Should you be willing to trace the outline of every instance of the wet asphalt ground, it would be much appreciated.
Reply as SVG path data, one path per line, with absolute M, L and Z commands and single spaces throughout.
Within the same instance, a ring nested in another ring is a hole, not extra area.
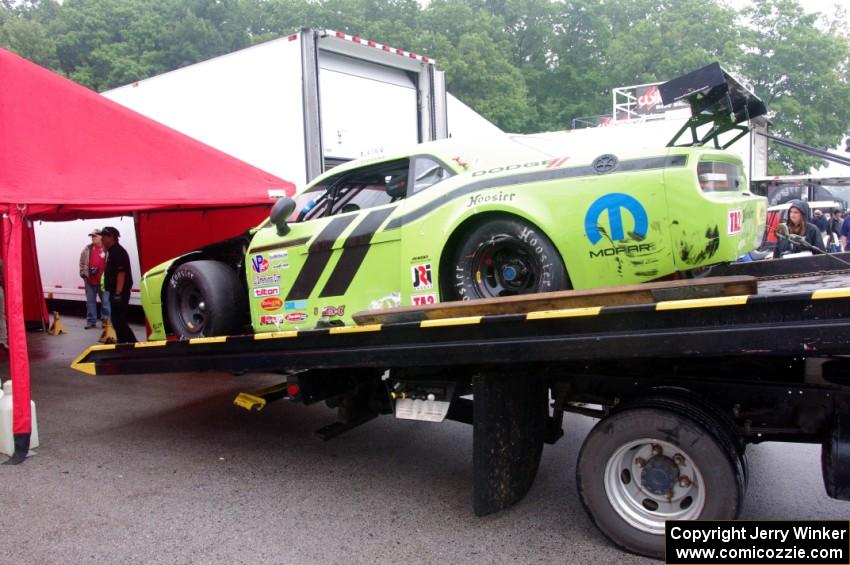
M 278 402 L 255 414 L 232 406 L 236 393 L 278 383 L 276 375 L 234 375 L 222 373 L 94 377 L 71 371 L 69 364 L 98 334 L 83 330 L 83 319 L 63 318 L 71 333 L 56 337 L 29 332 L 33 397 L 37 404 L 41 445 L 22 466 L 0 466 L 0 563 L 20 564 L 364 563 L 654 563 L 647 559 L 620 552 L 597 531 L 578 502 L 574 480 L 576 455 L 594 420 L 579 416 L 567 416 L 565 437 L 554 446 L 546 446 L 535 484 L 523 502 L 496 515 L 478 518 L 472 513 L 471 427 L 459 423 L 427 424 L 382 417 L 325 444 L 312 432 L 334 420 L 334 413 L 323 406 L 308 407 Z M 743 519 L 849 519 L 850 504 L 828 498 L 821 483 L 819 446 L 768 444 L 750 447 L 751 478 Z M 8 357 L 0 357 L 0 375 L 8 379 Z

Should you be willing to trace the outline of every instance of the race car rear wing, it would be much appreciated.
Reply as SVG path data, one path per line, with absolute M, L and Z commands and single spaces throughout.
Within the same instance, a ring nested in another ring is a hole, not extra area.
M 703 146 L 712 141 L 715 148 L 726 149 L 749 131 L 748 121 L 767 112 L 764 102 L 748 88 L 724 70 L 719 63 L 713 63 L 707 66 L 667 82 L 659 86 L 659 92 L 665 106 L 681 100 L 687 101 L 691 109 L 691 117 L 667 145 L 668 147 L 679 146 Z M 735 136 L 721 144 L 720 135 L 732 131 L 737 131 Z M 687 131 L 691 133 L 691 141 L 680 140 Z M 709 123 L 713 125 L 704 133 L 700 133 L 699 129 Z

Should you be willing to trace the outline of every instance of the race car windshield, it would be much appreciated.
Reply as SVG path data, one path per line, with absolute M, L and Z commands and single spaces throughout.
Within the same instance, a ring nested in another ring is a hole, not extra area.
M 406 196 L 409 165 L 409 158 L 367 166 L 331 177 L 296 197 L 296 206 L 290 221 L 301 222 L 325 216 L 358 211 L 390 203 Z

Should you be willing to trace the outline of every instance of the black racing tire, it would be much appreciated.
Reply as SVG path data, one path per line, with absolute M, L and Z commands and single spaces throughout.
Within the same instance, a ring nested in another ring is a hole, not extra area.
M 580 450 L 577 468 L 577 486 L 583 506 L 602 533 L 618 546 L 630 552 L 657 558 L 664 556 L 664 520 L 669 519 L 708 520 L 731 520 L 739 515 L 745 492 L 744 478 L 736 457 L 732 456 L 724 434 L 716 434 L 698 421 L 698 408 L 692 418 L 672 410 L 648 407 L 635 407 L 617 411 L 600 421 L 589 434 Z
M 546 235 L 535 226 L 516 217 L 500 217 L 483 220 L 466 231 L 454 249 L 444 274 L 444 287 L 450 300 L 466 300 L 535 293 L 571 289 L 571 284 L 560 253 Z
M 166 312 L 171 329 L 180 340 L 186 339 L 236 334 L 240 333 L 243 320 L 247 311 L 246 291 L 240 283 L 236 270 L 218 261 L 202 260 L 189 262 L 179 266 L 169 277 L 166 295 Z

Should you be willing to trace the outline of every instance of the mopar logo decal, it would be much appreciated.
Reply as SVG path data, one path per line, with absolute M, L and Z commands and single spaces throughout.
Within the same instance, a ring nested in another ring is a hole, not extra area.
M 625 209 L 632 217 L 634 221 L 634 234 L 639 238 L 645 237 L 648 230 L 648 219 L 646 211 L 639 201 L 628 195 L 621 193 L 611 193 L 596 200 L 587 211 L 585 218 L 585 233 L 593 245 L 597 244 L 602 238 L 599 224 L 602 214 L 606 211 L 610 228 L 610 237 L 612 241 L 625 241 L 625 234 L 623 226 L 622 210 Z

